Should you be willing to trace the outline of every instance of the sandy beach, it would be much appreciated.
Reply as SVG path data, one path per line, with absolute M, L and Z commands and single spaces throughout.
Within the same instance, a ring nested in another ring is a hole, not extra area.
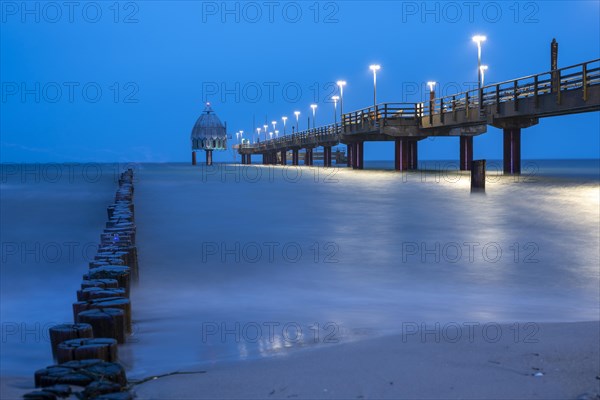
M 421 332 L 390 336 L 298 352 L 281 356 L 251 361 L 217 363 L 209 367 L 186 368 L 183 372 L 206 371 L 198 374 L 168 376 L 134 386 L 138 399 L 430 399 L 551 399 L 596 400 L 600 392 L 600 325 L 597 321 L 576 323 L 536 324 L 540 331 L 529 330 L 529 335 L 515 336 L 515 330 L 508 325 L 501 325 L 501 335 L 497 336 L 497 327 L 488 327 L 486 334 L 481 326 L 469 330 L 465 326 L 459 339 L 442 330 L 425 334 Z M 24 379 L 2 378 L 2 399 L 10 400 L 17 399 L 32 387 Z
M 135 389 L 140 399 L 381 399 L 597 399 L 600 389 L 599 322 L 559 324 L 540 324 L 535 344 L 516 341 L 509 326 L 501 327 L 504 333 L 496 343 L 491 343 L 480 329 L 473 329 L 471 338 L 464 329 L 462 338 L 454 344 L 442 339 L 437 343 L 434 334 L 397 335 L 297 353 L 289 356 L 245 362 L 217 365 L 206 369 L 206 374 L 170 376 L 142 384 Z

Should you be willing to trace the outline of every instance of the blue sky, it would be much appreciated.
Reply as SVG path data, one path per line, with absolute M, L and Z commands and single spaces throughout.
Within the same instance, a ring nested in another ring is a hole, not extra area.
M 483 63 L 489 65 L 485 82 L 501 81 L 549 70 L 549 44 L 553 37 L 559 41 L 559 67 L 600 58 L 600 1 L 454 2 L 388 1 L 261 2 L 157 2 L 80 2 L 70 8 L 62 2 L 5 2 L 1 3 L 0 69 L 2 85 L 0 125 L 2 162 L 35 162 L 134 161 L 151 162 L 190 161 L 190 131 L 206 100 L 210 100 L 232 135 L 237 131 L 255 132 L 255 127 L 287 115 L 292 121 L 294 109 L 302 112 L 300 127 L 306 126 L 310 103 L 318 102 L 317 124 L 333 122 L 332 82 L 345 78 L 344 109 L 348 111 L 368 106 L 372 101 L 372 75 L 367 66 L 375 62 L 382 65 L 378 78 L 378 102 L 420 101 L 426 96 L 426 81 L 436 80 L 445 94 L 475 86 L 477 54 L 471 35 L 480 33 L 488 36 L 483 48 Z M 523 130 L 522 158 L 600 158 L 600 114 L 596 112 L 541 120 L 539 125 Z M 438 138 L 421 143 L 419 159 L 458 159 L 458 138 Z M 487 133 L 475 139 L 474 158 L 500 159 L 502 154 L 501 131 L 490 127 Z M 388 143 L 368 143 L 365 159 L 392 159 L 393 144 Z M 226 161 L 232 159 L 230 151 L 216 155 L 215 160 Z

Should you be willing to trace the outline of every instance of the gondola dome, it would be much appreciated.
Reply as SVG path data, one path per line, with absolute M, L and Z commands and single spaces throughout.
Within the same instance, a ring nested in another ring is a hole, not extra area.
M 191 136 L 192 150 L 225 150 L 227 145 L 226 127 L 214 112 L 211 107 L 210 103 L 206 103 L 206 107 L 196 122 L 192 130 Z

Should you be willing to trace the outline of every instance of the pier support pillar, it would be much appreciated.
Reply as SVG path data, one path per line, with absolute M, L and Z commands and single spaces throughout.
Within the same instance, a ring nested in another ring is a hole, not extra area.
M 299 165 L 299 150 L 297 149 L 293 149 L 292 152 L 292 165 L 297 166 Z
M 332 151 L 331 146 L 324 146 L 323 149 L 323 156 L 324 166 L 327 167 L 331 167 L 332 163 Z
M 473 159 L 473 136 L 460 136 L 460 170 L 466 171 L 467 170 L 471 170 Z
M 408 169 L 411 170 L 416 170 L 418 167 L 418 141 L 414 140 L 410 140 L 409 142 L 408 140 Z
M 409 169 L 409 142 L 407 138 L 399 138 L 395 140 L 395 169 L 399 171 L 405 171 Z
M 305 150 L 304 165 L 311 166 L 313 165 L 313 150 L 312 148 L 308 148 Z
M 354 152 L 354 158 L 353 156 L 354 161 L 353 166 L 354 169 L 364 169 L 364 143 L 363 141 L 359 141 L 354 144 L 353 154 Z
M 503 131 L 504 136 L 503 151 L 503 156 L 504 174 L 520 175 L 521 171 L 521 128 L 516 128 L 504 128 Z
M 397 171 L 416 170 L 418 167 L 418 141 L 414 140 L 404 137 L 395 140 L 395 168 Z
M 354 151 L 353 153 L 354 148 L 353 147 L 353 143 L 349 143 L 351 144 L 347 144 L 347 166 L 349 167 L 353 167 L 354 163 L 353 158 Z
M 251 154 L 246 154 L 245 164 L 250 165 L 251 163 Z
M 192 165 L 195 165 L 193 166 L 197 165 L 196 156 L 196 152 L 194 151 L 192 151 Z
M 281 163 L 282 165 L 286 165 L 287 163 L 287 150 L 281 150 Z
M 208 166 L 212 166 L 212 150 L 206 150 L 206 165 Z

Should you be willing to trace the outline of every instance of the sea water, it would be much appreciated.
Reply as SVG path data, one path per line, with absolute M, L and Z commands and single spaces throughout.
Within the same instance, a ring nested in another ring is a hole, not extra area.
M 501 162 L 489 162 L 486 194 L 470 194 L 469 173 L 456 171 L 456 162 L 421 161 L 421 171 L 402 173 L 392 171 L 393 162 L 367 162 L 365 172 L 344 168 L 218 165 L 210 167 L 181 164 L 143 164 L 135 166 L 135 203 L 140 280 L 132 292 L 133 336 L 118 351 L 132 378 L 189 369 L 210 363 L 289 354 L 293 351 L 405 331 L 417 327 L 459 327 L 465 324 L 520 324 L 534 334 L 535 328 L 527 323 L 599 320 L 600 169 L 598 160 L 568 161 L 524 161 L 522 177 L 501 176 Z M 71 304 L 106 218 L 106 208 L 115 192 L 116 166 L 104 165 L 97 181 L 77 171 L 76 179 L 30 181 L 3 166 L 1 217 L 3 254 L 1 274 L 2 375 L 28 375 L 51 362 L 49 344 L 43 330 L 53 323 L 71 320 Z M 51 251 L 58 246 L 62 253 L 58 261 Z

